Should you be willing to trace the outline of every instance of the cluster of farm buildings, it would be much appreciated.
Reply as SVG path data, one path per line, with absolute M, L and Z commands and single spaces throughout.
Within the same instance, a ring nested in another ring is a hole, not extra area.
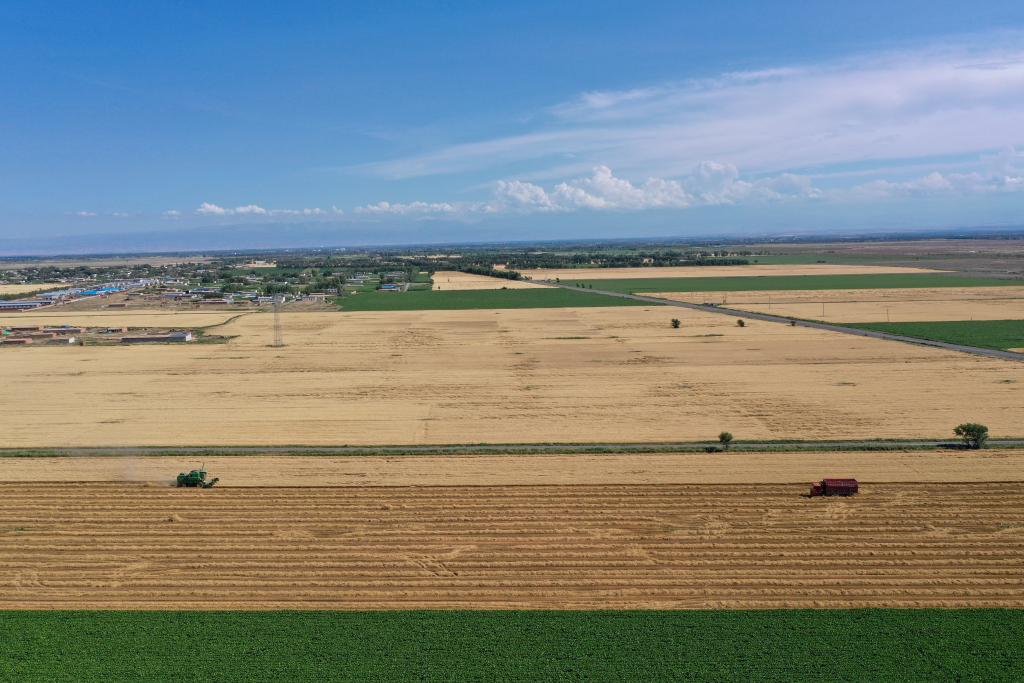
M 123 344 L 192 342 L 195 338 L 194 333 L 186 330 L 174 330 L 133 332 L 127 327 L 108 327 L 86 328 L 67 325 L 53 326 L 28 325 L 4 327 L 0 328 L 0 346 L 22 346 L 31 344 L 54 345 L 66 346 L 71 345 L 84 345 L 87 338 L 92 342 L 101 343 L 119 342 Z
M 0 301 L 0 311 L 15 311 L 32 310 L 55 304 L 68 302 L 96 296 L 102 296 L 119 293 L 134 289 L 160 284 L 159 279 L 137 279 L 135 280 L 121 280 L 88 287 L 73 287 L 39 293 L 32 298 L 7 301 Z

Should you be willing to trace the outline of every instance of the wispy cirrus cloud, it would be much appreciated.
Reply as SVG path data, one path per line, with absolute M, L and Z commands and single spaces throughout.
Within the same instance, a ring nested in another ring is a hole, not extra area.
M 397 179 L 467 172 L 505 174 L 511 164 L 530 167 L 522 177 L 557 178 L 558 169 L 606 165 L 630 176 L 679 176 L 707 158 L 734 165 L 750 173 L 765 174 L 809 167 L 827 167 L 869 160 L 884 161 L 979 153 L 1024 142 L 1024 53 L 1019 35 L 973 37 L 956 43 L 904 51 L 869 54 L 824 64 L 787 66 L 617 91 L 588 92 L 549 108 L 538 127 L 525 133 L 453 145 L 412 156 L 367 165 L 363 169 L 377 175 Z

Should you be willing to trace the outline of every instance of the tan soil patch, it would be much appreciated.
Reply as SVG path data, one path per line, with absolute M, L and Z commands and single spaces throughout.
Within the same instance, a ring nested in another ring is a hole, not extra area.
M 831 322 L 896 322 L 1024 319 L 1024 286 L 1005 287 L 837 290 L 758 291 L 734 292 L 672 292 L 648 294 L 659 298 L 696 303 L 713 303 L 743 310 Z
M 0 609 L 275 609 L 546 608 L 550 609 L 856 607 L 1024 607 L 1024 484 L 962 483 L 958 484 L 869 484 L 853 499 L 805 498 L 803 485 L 281 488 L 192 490 L 101 484 L 0 485 Z
M 527 282 L 466 273 L 455 271 L 437 271 L 432 277 L 434 290 L 446 291 L 491 290 L 506 288 L 511 289 L 518 289 L 535 288 L 541 286 Z
M 446 486 L 665 484 L 806 483 L 827 476 L 853 476 L 864 482 L 947 482 L 1024 481 L 1024 450 L 998 450 L 974 452 L 938 451 L 881 452 L 718 453 L 523 455 L 369 456 L 199 456 L 197 460 L 176 456 L 127 457 L 119 456 L 0 458 L 0 482 L 144 482 L 169 485 L 178 472 L 204 464 L 211 477 L 220 477 L 219 487 L 329 486 Z
M 36 283 L 34 284 L 0 284 L 0 295 L 15 295 L 48 290 L 70 286 L 63 283 Z
M 568 269 L 532 269 L 520 270 L 521 274 L 536 280 L 552 279 L 573 280 L 723 277 L 752 276 L 831 275 L 884 274 L 900 273 L 915 274 L 945 272 L 930 269 L 893 266 L 843 265 L 829 264 L 755 264 L 743 266 L 704 266 Z
M 418 443 L 629 442 L 715 439 L 723 428 L 742 439 L 938 437 L 969 417 L 986 423 L 996 436 L 1021 436 L 1020 406 L 1024 403 L 1024 364 L 779 324 L 752 322 L 740 329 L 730 317 L 703 312 L 632 307 L 608 308 L 282 314 L 285 348 L 273 348 L 273 316 L 248 314 L 217 329 L 217 334 L 238 336 L 224 345 L 4 349 L 0 356 L 0 429 L 6 446 L 385 444 Z M 682 330 L 670 329 L 670 317 L 683 319 Z

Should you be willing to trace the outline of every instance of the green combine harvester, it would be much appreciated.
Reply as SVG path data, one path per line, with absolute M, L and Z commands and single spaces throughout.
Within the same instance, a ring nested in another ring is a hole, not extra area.
M 204 466 L 199 469 L 194 469 L 186 473 L 178 473 L 176 482 L 178 487 L 201 488 L 207 489 L 212 487 L 220 480 L 216 477 L 209 481 L 206 481 L 207 473 Z

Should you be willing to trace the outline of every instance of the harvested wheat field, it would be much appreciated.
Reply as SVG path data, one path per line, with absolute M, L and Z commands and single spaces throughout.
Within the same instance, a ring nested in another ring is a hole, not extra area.
M 734 277 L 743 276 L 849 275 L 892 274 L 918 274 L 947 272 L 931 269 L 897 266 L 816 264 L 754 264 L 738 266 L 694 266 L 561 269 L 525 269 L 518 271 L 523 275 L 535 280 L 555 279 L 576 280 L 670 278 Z
M 32 284 L 0 284 L 0 295 L 14 295 L 27 294 L 32 292 L 43 291 L 67 286 L 66 284 L 60 283 L 36 283 Z
M 609 454 L 342 456 L 259 455 L 247 456 L 198 456 L 212 476 L 220 477 L 219 487 L 310 486 L 351 487 L 380 486 L 440 486 L 684 484 L 805 483 L 835 472 L 867 482 L 1001 482 L 1024 481 L 1024 449 L 993 449 L 982 451 L 834 452 L 692 453 Z M 0 458 L 0 482 L 128 482 L 169 485 L 177 472 L 198 466 L 187 456 L 58 456 L 52 457 Z
M 1002 287 L 934 288 L 841 290 L 756 291 L 732 292 L 673 292 L 648 294 L 659 298 L 696 303 L 714 303 L 738 309 L 829 322 L 897 322 L 1024 319 L 1024 286 Z
M 805 498 L 806 485 L 734 485 L 273 488 L 190 490 L 155 486 L 94 484 L 0 484 L 0 609 L 270 609 L 543 608 L 560 609 L 852 607 L 1024 607 L 1024 487 L 1021 483 L 867 484 L 854 499 Z
M 185 311 L 129 310 L 108 311 L 96 310 L 70 310 L 62 306 L 39 312 L 0 315 L 0 326 L 17 325 L 67 325 L 87 327 L 205 327 L 221 324 L 239 315 L 246 314 L 235 311 Z
M 439 271 L 432 274 L 433 290 L 446 291 L 485 290 L 504 289 L 520 289 L 533 288 L 541 286 L 520 280 L 512 280 L 456 271 Z
M 322 445 L 583 442 L 608 443 L 714 439 L 723 428 L 744 439 L 942 438 L 964 419 L 983 420 L 998 437 L 1023 435 L 1024 364 L 786 325 L 756 322 L 739 329 L 732 318 L 712 313 L 637 307 L 599 308 L 282 314 L 285 348 L 273 348 L 272 315 L 246 314 L 215 330 L 236 337 L 223 345 L 4 348 L 0 360 L 6 390 L 0 393 L 0 429 L 7 447 L 151 445 Z M 682 329 L 670 329 L 671 317 L 682 318 Z

